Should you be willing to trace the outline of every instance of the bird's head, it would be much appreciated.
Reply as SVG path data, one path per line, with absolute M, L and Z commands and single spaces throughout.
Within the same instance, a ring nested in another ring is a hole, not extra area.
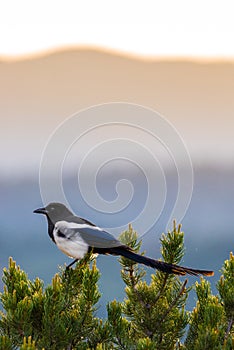
M 68 216 L 73 215 L 71 211 L 64 205 L 61 203 L 50 203 L 45 207 L 34 210 L 34 213 L 42 214 L 44 215 L 54 223 L 58 221 L 61 221 L 67 218 Z

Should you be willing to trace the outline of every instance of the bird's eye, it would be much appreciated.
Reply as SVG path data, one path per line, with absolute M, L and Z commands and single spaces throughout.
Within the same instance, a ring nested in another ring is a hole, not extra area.
M 51 207 L 51 211 L 54 211 L 55 208 L 53 207 Z

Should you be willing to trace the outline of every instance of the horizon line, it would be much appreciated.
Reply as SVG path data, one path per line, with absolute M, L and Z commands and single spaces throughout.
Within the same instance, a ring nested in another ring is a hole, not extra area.
M 0 63 L 5 62 L 17 62 L 22 61 L 33 60 L 41 58 L 59 53 L 73 51 L 94 51 L 125 58 L 130 59 L 152 63 L 153 62 L 166 61 L 170 62 L 173 61 L 180 62 L 187 61 L 185 62 L 208 63 L 234 63 L 234 56 L 222 55 L 215 55 L 217 56 L 210 55 L 186 54 L 182 55 L 170 54 L 162 54 L 158 55 L 154 54 L 148 54 L 126 51 L 128 50 L 107 47 L 100 45 L 93 45 L 89 44 L 85 45 L 76 44 L 72 45 L 60 45 L 49 48 L 34 50 L 34 51 L 17 54 L 8 54 L 0 53 Z

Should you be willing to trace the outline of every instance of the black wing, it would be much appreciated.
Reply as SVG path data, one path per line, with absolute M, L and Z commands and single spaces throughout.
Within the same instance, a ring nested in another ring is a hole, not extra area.
M 123 246 L 123 244 L 112 235 L 104 230 L 103 230 L 86 220 L 75 216 L 72 216 L 65 219 L 67 220 L 60 223 L 66 224 L 62 226 L 64 227 L 59 227 L 60 231 L 62 230 L 68 239 L 75 241 L 79 237 L 88 244 L 89 247 L 94 248 L 111 248 Z

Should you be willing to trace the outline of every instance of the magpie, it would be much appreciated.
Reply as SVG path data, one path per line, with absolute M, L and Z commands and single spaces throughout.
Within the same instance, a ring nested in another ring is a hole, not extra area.
M 34 213 L 44 214 L 46 216 L 48 225 L 48 234 L 52 240 L 62 252 L 75 260 L 67 266 L 67 268 L 71 267 L 74 263 L 83 258 L 86 254 L 91 252 L 94 254 L 108 254 L 120 256 L 127 258 L 137 263 L 140 263 L 169 274 L 182 275 L 188 274 L 193 275 L 200 275 L 213 276 L 213 271 L 194 269 L 180 266 L 153 259 L 136 253 L 128 246 L 123 244 L 109 233 L 93 224 L 92 222 L 74 215 L 66 206 L 60 203 L 50 203 L 45 207 L 34 210 Z

